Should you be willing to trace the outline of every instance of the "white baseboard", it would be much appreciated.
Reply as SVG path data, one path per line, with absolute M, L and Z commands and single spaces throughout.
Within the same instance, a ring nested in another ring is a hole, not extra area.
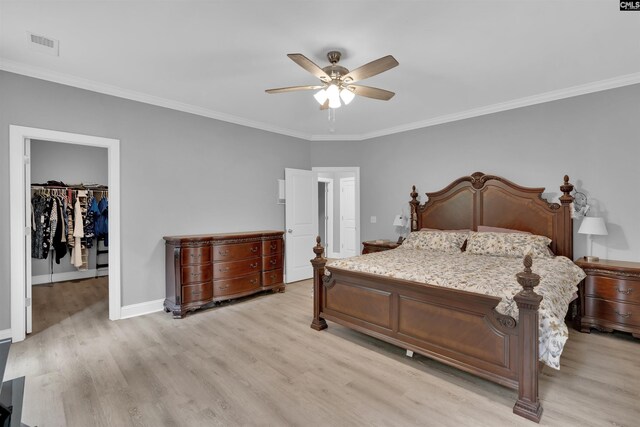
M 50 283 L 91 278 L 99 276 L 108 276 L 109 272 L 108 268 L 106 269 L 92 269 L 84 271 L 73 271 L 69 272 L 57 273 L 44 275 L 32 276 L 32 285 L 46 284 Z
M 139 316 L 156 312 L 163 310 L 164 298 L 156 300 L 140 303 L 124 306 L 121 307 L 121 314 L 120 319 L 124 319 Z
M 7 329 L 3 330 L 0 330 L 0 340 L 3 340 L 8 338 L 12 338 L 12 333 L 11 329 Z

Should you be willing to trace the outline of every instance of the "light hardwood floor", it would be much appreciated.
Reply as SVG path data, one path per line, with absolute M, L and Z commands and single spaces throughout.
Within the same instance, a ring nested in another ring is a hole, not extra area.
M 512 414 L 515 392 L 422 357 L 406 358 L 403 350 L 329 322 L 329 328 L 319 333 L 309 328 L 312 309 L 311 281 L 290 284 L 285 294 L 264 294 L 174 320 L 164 312 L 113 322 L 108 320 L 105 278 L 38 288 L 34 292 L 34 324 L 39 331 L 11 348 L 7 377 L 26 376 L 24 423 L 41 426 L 169 426 L 248 425 L 281 426 L 293 425 L 368 426 L 531 426 L 535 424 Z M 544 369 L 539 387 L 544 409 L 541 426 L 640 426 L 640 342 L 619 334 L 583 334 L 573 331 L 561 359 L 562 371 Z

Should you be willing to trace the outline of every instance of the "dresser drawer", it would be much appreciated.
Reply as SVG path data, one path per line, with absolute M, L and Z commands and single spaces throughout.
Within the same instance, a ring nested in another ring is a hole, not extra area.
M 254 290 L 260 287 L 260 274 L 258 273 L 238 278 L 226 280 L 218 280 L 214 281 L 214 296 L 217 297 L 238 294 Z
M 263 257 L 262 260 L 262 269 L 266 271 L 271 270 L 282 268 L 282 254 L 272 255 L 274 256 Z
M 283 283 L 283 269 L 276 269 L 278 270 L 267 271 L 262 273 L 262 287 L 268 287 L 274 285 Z
M 589 276 L 585 279 L 585 295 L 610 300 L 615 300 L 627 302 L 631 302 L 640 304 L 640 281 L 635 280 L 623 279 L 595 275 Z
M 254 243 L 232 244 L 228 245 L 214 246 L 213 251 L 213 261 L 223 261 L 238 260 L 261 256 L 261 242 L 252 242 Z
M 213 287 L 211 282 L 199 284 L 184 286 L 182 288 L 182 303 L 198 302 L 212 299 L 213 295 Z
M 181 248 L 181 265 L 211 263 L 211 254 L 212 246 L 203 246 L 201 247 L 189 247 Z
M 261 264 L 261 258 L 254 258 L 245 260 L 215 263 L 213 264 L 214 270 L 214 280 L 233 278 L 253 273 L 260 272 Z
M 201 265 L 186 266 L 181 268 L 181 279 L 183 285 L 191 283 L 204 282 L 212 280 L 212 264 L 205 264 Z
M 262 242 L 262 255 L 267 256 L 275 254 L 282 253 L 283 242 L 282 239 L 277 239 L 275 240 L 268 240 Z
M 585 315 L 591 317 L 619 324 L 640 326 L 640 305 L 609 301 L 585 296 Z

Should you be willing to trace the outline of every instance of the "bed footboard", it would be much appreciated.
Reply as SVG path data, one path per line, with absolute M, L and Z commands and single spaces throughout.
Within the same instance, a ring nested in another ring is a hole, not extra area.
M 519 308 L 519 320 L 500 314 L 495 309 L 500 300 L 496 297 L 340 269 L 332 268 L 329 275 L 324 274 L 327 260 L 323 257 L 324 250 L 319 237 L 313 250 L 316 255 L 312 260 L 314 295 L 312 328 L 319 331 L 327 328 L 327 319 L 401 347 L 413 351 L 506 386 L 518 390 L 518 399 L 513 409 L 514 413 L 534 421 L 539 421 L 542 411 L 538 396 L 538 307 L 542 298 L 533 291 L 540 278 L 531 272 L 531 258 L 525 257 L 525 270 L 517 275 L 518 281 L 524 288 L 514 298 Z

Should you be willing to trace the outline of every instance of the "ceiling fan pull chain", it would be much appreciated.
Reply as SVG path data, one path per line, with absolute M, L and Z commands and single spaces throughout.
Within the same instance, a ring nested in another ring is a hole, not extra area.
M 335 109 L 333 108 L 329 108 L 328 111 L 329 131 L 330 132 L 332 133 L 335 132 L 335 120 L 336 122 L 335 115 Z

